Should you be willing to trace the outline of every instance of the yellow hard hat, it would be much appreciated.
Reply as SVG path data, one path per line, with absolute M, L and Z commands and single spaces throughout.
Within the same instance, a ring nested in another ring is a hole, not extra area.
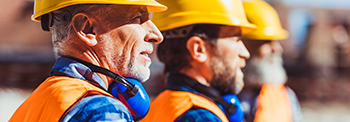
M 167 6 L 168 6 L 168 10 L 163 12 L 153 13 L 152 20 L 158 28 L 162 31 L 173 29 L 184 26 L 194 24 L 218 24 L 236 26 L 241 27 L 243 33 L 248 32 L 255 30 L 255 25 L 249 23 L 246 18 L 243 8 L 241 0 L 158 0 L 158 2 Z
M 243 0 L 243 5 L 247 18 L 249 22 L 256 25 L 257 26 L 257 30 L 250 33 L 246 34 L 243 35 L 243 39 L 268 40 L 280 40 L 288 38 L 288 32 L 282 28 L 281 23 L 279 19 L 279 17 L 275 9 L 266 2 L 262 0 Z
M 160 4 L 154 0 L 35 0 L 34 9 L 34 13 L 31 18 L 31 19 L 35 21 L 39 21 L 41 20 L 41 16 L 45 14 L 59 9 L 65 7 L 78 4 L 114 4 L 133 5 L 143 5 L 147 6 L 149 12 L 155 12 L 164 11 L 168 8 L 167 7 L 161 4 Z

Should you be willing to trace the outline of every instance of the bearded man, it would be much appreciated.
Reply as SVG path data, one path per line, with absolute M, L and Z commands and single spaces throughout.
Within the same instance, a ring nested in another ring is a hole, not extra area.
M 65 122 L 69 121 L 82 122 L 108 121 L 119 122 L 132 122 L 142 119 L 148 111 L 149 103 L 149 98 L 142 87 L 141 83 L 147 80 L 150 75 L 150 67 L 151 59 L 147 56 L 152 53 L 154 44 L 162 43 L 163 37 L 157 28 L 149 18 L 149 12 L 165 11 L 167 7 L 158 3 L 153 0 L 51 0 L 36 0 L 32 19 L 36 21 L 41 21 L 43 30 L 52 32 L 53 45 L 57 60 L 48 78 L 42 83 L 35 90 L 29 97 L 16 111 L 11 118 L 9 122 L 50 122 L 59 121 Z M 145 110 L 139 109 L 146 106 Z
M 243 74 L 241 70 L 245 65 L 245 60 L 249 58 L 249 54 L 241 39 L 242 33 L 248 32 L 254 30 L 255 26 L 247 22 L 243 10 L 242 4 L 240 0 L 205 0 L 157 0 L 170 8 L 166 12 L 156 13 L 153 15 L 152 19 L 162 32 L 165 40 L 158 47 L 157 53 L 160 60 L 165 66 L 164 74 L 167 74 L 167 85 L 166 90 L 161 93 L 152 101 L 149 113 L 142 121 L 148 122 L 224 122 L 240 120 L 243 116 L 237 106 L 239 106 L 236 99 L 229 99 L 229 102 L 223 100 L 225 95 L 239 93 L 243 87 Z
M 243 4 L 247 18 L 251 23 L 257 25 L 257 30 L 243 35 L 243 41 L 252 56 L 247 62 L 247 66 L 243 70 L 245 75 L 244 79 L 245 87 L 239 95 L 239 97 L 242 101 L 243 108 L 245 109 L 245 121 L 250 122 L 301 122 L 301 109 L 297 97 L 291 88 L 285 86 L 287 79 L 286 71 L 283 67 L 283 62 L 282 58 L 283 48 L 278 40 L 282 40 L 288 37 L 287 31 L 282 28 L 277 13 L 269 4 L 262 0 L 244 0 Z

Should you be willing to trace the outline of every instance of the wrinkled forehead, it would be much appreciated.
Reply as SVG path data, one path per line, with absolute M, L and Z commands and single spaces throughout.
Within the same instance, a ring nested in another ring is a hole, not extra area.
M 101 28 L 103 32 L 104 33 L 124 25 L 129 25 L 129 24 L 134 18 L 138 17 L 142 17 L 146 19 L 148 19 L 149 14 L 146 6 L 134 5 L 102 5 L 100 6 L 95 6 L 99 8 L 94 8 L 90 9 L 89 14 L 90 14 L 95 17 L 93 18 L 99 23 L 98 26 L 102 26 Z
M 113 17 L 126 18 L 132 16 L 136 14 L 148 14 L 148 11 L 146 6 L 138 5 L 98 5 L 93 8 L 92 8 L 90 12 L 96 15 L 103 17 Z

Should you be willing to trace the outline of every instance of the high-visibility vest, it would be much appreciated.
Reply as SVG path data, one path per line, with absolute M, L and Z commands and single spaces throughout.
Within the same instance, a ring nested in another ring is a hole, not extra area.
M 143 122 L 172 122 L 176 120 L 177 118 L 190 109 L 195 106 L 201 108 L 206 109 L 212 112 L 224 122 L 228 122 L 228 120 L 226 116 L 222 110 L 212 101 L 207 98 L 204 97 L 190 92 L 182 91 L 165 90 L 161 93 L 151 102 L 150 109 L 148 113 L 145 118 L 140 121 Z
M 257 110 L 255 114 L 254 122 L 292 122 L 292 113 L 291 104 L 288 96 L 288 92 L 286 88 L 283 84 L 266 84 L 262 86 L 262 87 L 256 102 L 257 108 Z
M 53 76 L 46 79 L 28 98 L 22 105 L 18 108 L 8 122 L 53 122 L 62 121 L 63 117 L 67 114 L 68 110 L 86 96 L 99 94 L 113 97 L 109 93 L 102 89 L 98 87 L 93 85 L 87 81 L 81 79 L 59 76 Z

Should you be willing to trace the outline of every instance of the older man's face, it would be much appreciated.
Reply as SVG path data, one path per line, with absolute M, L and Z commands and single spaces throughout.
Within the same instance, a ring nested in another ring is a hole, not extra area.
M 149 14 L 145 6 L 114 5 L 109 6 L 104 9 L 109 9 L 107 13 L 103 13 L 97 20 L 100 25 L 101 29 L 99 32 L 102 32 L 97 38 L 99 42 L 97 46 L 101 48 L 97 54 L 104 59 L 111 70 L 125 77 L 129 77 L 137 79 L 141 81 L 146 81 L 150 75 L 150 71 L 149 67 L 151 63 L 151 60 L 149 56 L 153 51 L 153 44 L 159 44 L 163 39 L 162 35 L 153 23 L 149 19 Z
M 239 27 L 225 26 L 221 28 L 219 38 L 217 41 L 216 47 L 214 49 L 214 54 L 211 59 L 211 68 L 213 72 L 213 78 L 210 82 L 210 85 L 224 93 L 234 93 L 236 94 L 240 92 L 244 85 L 243 80 L 243 74 L 241 70 L 245 65 L 245 60 L 249 58 L 250 54 L 244 45 L 241 39 L 241 30 Z
M 254 87 L 260 87 L 264 84 L 284 84 L 286 81 L 286 77 L 287 79 L 286 73 L 283 67 L 283 62 L 282 57 L 283 49 L 279 42 L 278 41 L 274 41 L 252 40 L 244 40 L 244 42 L 247 46 L 248 50 L 251 52 L 252 56 L 247 62 L 247 66 L 243 69 L 245 76 L 245 82 L 247 86 Z

